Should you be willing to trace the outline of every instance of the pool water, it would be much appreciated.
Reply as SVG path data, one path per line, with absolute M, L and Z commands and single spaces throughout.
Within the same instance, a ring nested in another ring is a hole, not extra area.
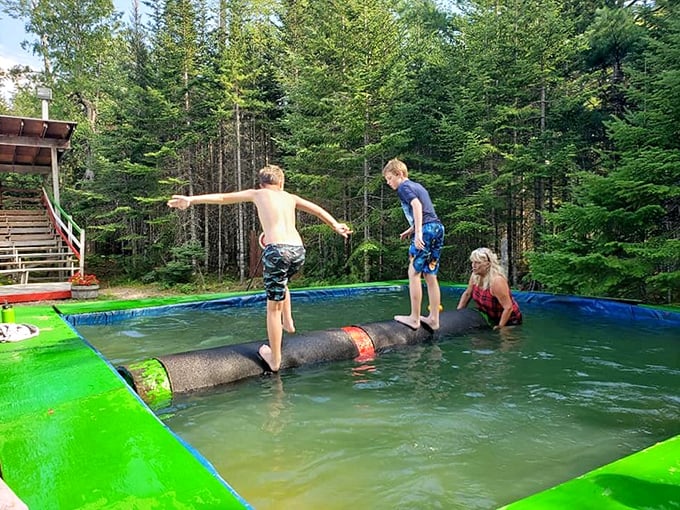
M 520 302 L 526 323 L 503 334 L 486 330 L 385 353 L 367 362 L 345 361 L 301 367 L 273 376 L 258 377 L 207 391 L 175 397 L 172 407 L 157 412 L 164 423 L 208 459 L 235 490 L 257 510 L 356 509 L 492 509 L 551 486 L 680 433 L 680 345 L 676 328 L 660 328 L 648 321 L 641 326 L 630 320 L 599 318 L 564 306 L 552 307 Z M 187 311 L 162 317 L 142 316 L 104 326 L 78 326 L 78 331 L 116 365 L 157 355 L 266 338 L 263 303 L 254 308 L 229 308 L 207 311 Z M 292 300 L 298 333 L 384 320 L 409 309 L 406 292 L 329 299 L 325 302 Z M 445 309 L 454 309 L 458 295 L 444 295 Z

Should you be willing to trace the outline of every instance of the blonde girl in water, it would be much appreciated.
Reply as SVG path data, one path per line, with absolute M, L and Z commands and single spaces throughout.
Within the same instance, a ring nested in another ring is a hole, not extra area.
M 474 300 L 479 310 L 487 315 L 489 319 L 494 325 L 494 329 L 498 329 L 512 325 L 522 324 L 522 315 L 518 305 L 512 295 L 507 279 L 495 253 L 488 248 L 479 248 L 471 252 L 470 259 L 473 270 L 469 280 L 468 286 L 460 298 L 457 308 L 461 309 L 466 307 L 470 299 Z

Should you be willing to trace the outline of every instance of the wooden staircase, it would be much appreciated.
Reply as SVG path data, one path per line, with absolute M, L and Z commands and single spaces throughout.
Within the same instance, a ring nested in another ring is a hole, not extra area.
M 54 228 L 45 209 L 0 209 L 0 275 L 8 279 L 10 283 L 19 283 L 23 284 L 41 282 L 64 281 L 78 270 L 78 262 L 69 248 Z

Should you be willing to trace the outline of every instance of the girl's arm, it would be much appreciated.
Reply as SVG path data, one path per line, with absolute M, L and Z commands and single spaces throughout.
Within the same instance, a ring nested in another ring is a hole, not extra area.
M 512 313 L 512 299 L 511 299 L 509 286 L 506 279 L 498 275 L 491 284 L 490 288 L 492 295 L 498 299 L 503 308 L 503 311 L 498 325 L 493 328 L 496 329 L 504 327 L 509 320 Z
M 473 276 L 471 275 L 468 285 L 466 289 L 461 296 L 458 304 L 456 309 L 462 309 L 467 306 L 472 294 Z

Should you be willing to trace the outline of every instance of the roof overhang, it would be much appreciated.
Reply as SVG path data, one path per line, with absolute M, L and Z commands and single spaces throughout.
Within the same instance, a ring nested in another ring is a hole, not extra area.
M 77 123 L 64 121 L 8 116 L 0 116 L 0 172 L 7 172 L 49 174 L 52 170 L 53 160 L 53 154 L 56 154 L 57 161 L 53 163 L 58 163 L 66 150 L 71 148 L 70 140 Z

